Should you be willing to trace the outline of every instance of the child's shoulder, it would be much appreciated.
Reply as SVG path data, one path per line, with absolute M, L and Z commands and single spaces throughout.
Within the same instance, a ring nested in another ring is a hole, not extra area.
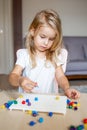
M 68 52 L 66 48 L 62 48 L 60 53 L 65 55 L 66 53 L 66 56 Z
M 28 56 L 29 54 L 27 49 L 18 49 L 16 53 L 17 53 L 17 56 Z
M 28 50 L 26 49 L 18 49 L 17 52 L 19 54 L 28 54 Z

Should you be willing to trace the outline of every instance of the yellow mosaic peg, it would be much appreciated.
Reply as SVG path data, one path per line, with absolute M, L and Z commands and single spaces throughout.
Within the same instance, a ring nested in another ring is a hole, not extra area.
M 32 110 L 27 110 L 26 113 L 31 115 L 32 114 Z
M 5 105 L 1 105 L 0 107 L 1 109 L 5 109 Z
M 56 100 L 59 100 L 61 98 L 58 96 L 56 96 Z
M 84 129 L 87 130 L 87 123 L 84 124 Z
M 23 98 L 23 95 L 20 95 L 19 98 Z
M 80 103 L 78 103 L 77 106 L 80 107 Z

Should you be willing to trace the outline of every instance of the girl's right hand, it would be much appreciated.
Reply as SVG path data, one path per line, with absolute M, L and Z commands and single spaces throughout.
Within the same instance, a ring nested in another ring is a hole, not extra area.
M 21 88 L 22 86 L 22 89 L 26 92 L 31 92 L 32 89 L 37 86 L 37 83 L 33 81 L 26 77 L 20 77 L 19 80 L 19 84 Z

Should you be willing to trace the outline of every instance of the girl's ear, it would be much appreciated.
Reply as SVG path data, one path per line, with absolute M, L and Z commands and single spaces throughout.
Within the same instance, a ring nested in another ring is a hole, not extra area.
M 31 35 L 34 36 L 34 29 L 31 29 L 30 32 Z

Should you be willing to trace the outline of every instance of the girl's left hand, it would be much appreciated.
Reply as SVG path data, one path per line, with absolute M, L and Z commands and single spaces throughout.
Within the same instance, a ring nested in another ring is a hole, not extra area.
M 76 99 L 80 97 L 80 92 L 74 89 L 70 88 L 66 90 L 65 91 L 65 95 L 69 98 Z

